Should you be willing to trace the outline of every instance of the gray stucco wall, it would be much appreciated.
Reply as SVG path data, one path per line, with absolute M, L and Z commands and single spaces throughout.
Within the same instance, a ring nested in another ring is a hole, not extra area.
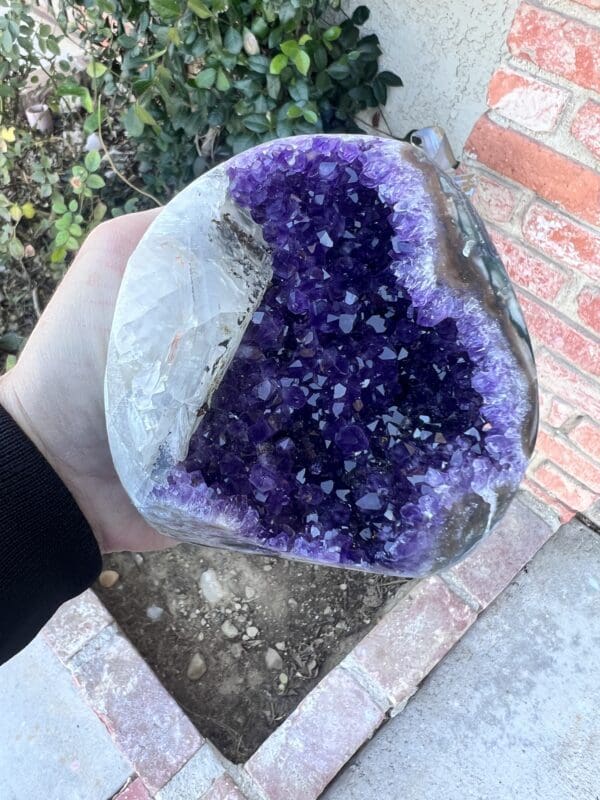
M 399 74 L 405 86 L 391 91 L 385 114 L 394 135 L 403 136 L 411 129 L 440 124 L 445 129 L 455 153 L 459 155 L 474 122 L 485 110 L 486 89 L 494 69 L 499 65 L 509 27 L 519 0 L 424 0 L 362 0 L 371 10 L 371 17 L 363 27 L 364 32 L 378 34 L 383 49 L 382 66 Z M 360 0 L 343 3 L 347 11 L 361 4 Z

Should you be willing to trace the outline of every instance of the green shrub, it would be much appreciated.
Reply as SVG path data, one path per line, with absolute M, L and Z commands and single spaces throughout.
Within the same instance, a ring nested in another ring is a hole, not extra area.
M 18 0 L 0 0 L 0 267 L 26 269 L 29 282 L 45 283 L 50 268 L 58 278 L 67 259 L 90 229 L 104 217 L 164 202 L 185 184 L 218 161 L 267 139 L 301 133 L 358 130 L 355 118 L 361 110 L 386 104 L 388 87 L 402 85 L 397 75 L 377 69 L 381 51 L 377 37 L 360 31 L 370 12 L 362 5 L 349 17 L 338 8 L 339 0 L 86 0 L 78 3 L 60 0 L 55 25 L 37 19 L 29 3 Z M 54 119 L 54 131 L 45 133 L 32 130 L 25 121 L 24 108 L 31 101 L 46 103 Z M 0 320 L 0 330 L 7 327 L 7 320 Z

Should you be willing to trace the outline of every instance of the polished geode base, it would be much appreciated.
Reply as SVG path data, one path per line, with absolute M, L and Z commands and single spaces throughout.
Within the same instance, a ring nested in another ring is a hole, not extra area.
M 179 312 L 181 332 L 160 337 L 151 308 L 122 320 L 116 315 L 107 375 L 107 418 L 118 471 L 140 511 L 163 532 L 190 540 L 408 576 L 423 575 L 453 562 L 490 530 L 516 491 L 532 449 L 537 423 L 535 371 L 524 322 L 504 270 L 475 212 L 449 179 L 411 147 L 372 137 L 315 136 L 276 141 L 246 152 L 191 186 L 172 203 L 182 210 L 206 189 L 214 201 L 199 240 L 186 249 L 200 248 L 200 262 L 172 258 L 167 271 L 199 272 L 190 284 L 193 310 L 187 322 Z M 146 355 L 160 362 L 152 381 L 116 380 L 119 362 L 132 366 L 129 356 L 150 334 L 163 342 Z M 129 264 L 117 311 L 149 272 L 166 269 L 159 257 L 146 264 L 154 242 L 152 228 L 143 249 Z M 179 222 L 176 208 L 170 219 L 156 221 L 155 245 L 188 240 L 187 218 Z M 140 468 L 122 467 L 123 448 L 137 443 L 146 455 Z M 212 345 L 192 364 L 188 355 L 200 331 L 210 329 Z M 233 281 L 240 300 L 226 319 L 218 314 Z M 195 419 L 168 410 L 168 402 L 181 402 L 183 382 L 186 412 L 195 411 Z M 179 388 L 164 395 L 169 383 Z

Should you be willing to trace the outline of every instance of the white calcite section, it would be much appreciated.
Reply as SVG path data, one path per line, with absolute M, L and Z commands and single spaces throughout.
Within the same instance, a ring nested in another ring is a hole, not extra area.
M 246 328 L 272 277 L 270 260 L 259 229 L 251 219 L 226 199 L 228 178 L 222 165 L 192 183 L 167 205 L 147 231 L 128 262 L 116 306 L 108 350 L 105 386 L 106 420 L 113 461 L 126 491 L 136 506 L 142 506 L 149 492 L 171 466 L 185 457 L 191 435 L 235 353 Z

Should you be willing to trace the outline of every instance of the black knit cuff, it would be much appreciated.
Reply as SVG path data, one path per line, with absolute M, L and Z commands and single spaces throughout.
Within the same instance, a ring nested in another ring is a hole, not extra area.
M 101 568 L 101 556 L 98 545 L 86 520 L 69 491 L 42 455 L 6 411 L 0 407 L 0 663 L 11 657 L 31 640 L 62 603 L 84 591 L 97 577 Z

